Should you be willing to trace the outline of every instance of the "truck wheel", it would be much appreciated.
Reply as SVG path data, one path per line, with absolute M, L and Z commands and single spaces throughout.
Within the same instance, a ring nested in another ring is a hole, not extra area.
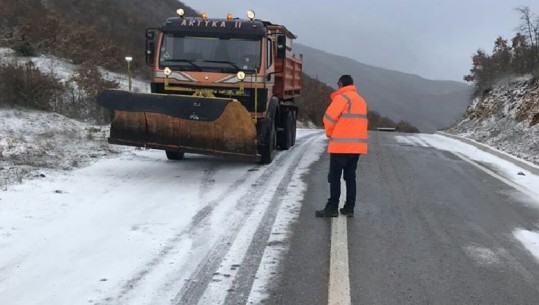
M 167 158 L 170 160 L 182 160 L 184 157 L 184 152 L 170 151 L 167 150 L 166 153 Z
M 266 134 L 265 143 L 267 144 L 263 146 L 261 150 L 261 163 L 264 164 L 268 164 L 272 162 L 275 153 L 276 143 L 277 139 L 276 138 L 275 124 L 273 119 L 270 125 L 270 129 Z
M 291 114 L 292 120 L 291 138 L 291 146 L 294 146 L 296 141 L 297 123 L 296 113 L 297 112 L 293 111 L 289 114 Z
M 292 145 L 293 139 L 293 124 L 294 126 L 293 117 L 293 112 L 287 112 L 285 116 L 284 127 L 282 132 L 278 140 L 279 140 L 279 148 L 282 150 L 288 150 L 293 144 Z

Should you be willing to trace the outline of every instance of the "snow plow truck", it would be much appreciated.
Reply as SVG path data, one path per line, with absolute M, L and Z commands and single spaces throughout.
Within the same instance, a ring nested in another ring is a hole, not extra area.
M 272 162 L 276 149 L 286 150 L 294 145 L 296 137 L 296 121 L 298 109 L 294 101 L 301 93 L 302 81 L 302 56 L 292 53 L 292 41 L 297 37 L 283 26 L 256 19 L 253 11 L 249 11 L 246 19 L 234 18 L 230 13 L 224 19 L 211 19 L 204 13 L 197 17 L 185 17 L 183 9 L 179 9 L 176 17 L 168 18 L 160 28 L 147 28 L 146 33 L 146 63 L 152 67 L 151 93 L 137 93 L 119 90 L 106 90 L 98 96 L 98 104 L 112 110 L 112 118 L 109 143 L 165 150 L 167 158 L 173 160 L 183 159 L 184 152 L 245 158 L 265 164 Z

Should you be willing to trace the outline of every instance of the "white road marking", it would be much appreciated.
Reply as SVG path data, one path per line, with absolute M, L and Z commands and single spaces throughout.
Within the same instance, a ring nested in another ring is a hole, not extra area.
M 472 165 L 493 177 L 512 187 L 522 193 L 526 195 L 531 199 L 535 201 L 539 201 L 535 198 L 536 196 L 532 193 L 528 191 L 528 190 L 521 186 L 496 173 L 489 169 L 479 164 L 472 160 L 457 152 L 451 152 L 456 156 Z
M 328 299 L 328 305 L 351 305 L 349 274 L 348 246 L 347 235 L 347 217 L 339 216 L 341 217 L 332 218 L 331 241 L 330 260 L 330 265 Z M 346 193 L 345 188 L 345 181 L 341 179 L 341 204 L 343 201 Z

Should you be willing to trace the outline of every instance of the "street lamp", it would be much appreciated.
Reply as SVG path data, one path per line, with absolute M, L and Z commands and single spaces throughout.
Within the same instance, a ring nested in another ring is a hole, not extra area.
M 131 69 L 130 67 L 132 59 L 132 57 L 128 56 L 127 56 L 126 55 L 125 59 L 127 63 L 128 69 L 128 86 L 130 92 L 132 89 Z

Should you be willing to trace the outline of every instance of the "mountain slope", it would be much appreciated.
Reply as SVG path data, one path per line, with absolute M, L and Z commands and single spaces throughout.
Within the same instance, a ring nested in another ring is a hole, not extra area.
M 428 80 L 415 75 L 374 67 L 360 63 L 352 59 L 327 53 L 298 43 L 295 47 L 295 52 L 304 54 L 304 69 L 305 73 L 335 88 L 338 77 L 343 74 L 352 74 L 358 89 L 368 102 L 370 110 L 378 111 L 394 120 L 407 120 L 424 132 L 431 132 L 451 125 L 457 121 L 463 114 L 470 102 L 471 88 L 463 83 L 452 81 L 438 81 Z
M 125 70 L 124 56 L 129 55 L 133 56 L 132 68 L 135 73 L 140 75 L 144 74 L 147 69 L 144 63 L 145 29 L 149 27 L 160 27 L 166 18 L 175 15 L 176 8 L 183 7 L 188 15 L 195 15 L 195 11 L 176 0 L 162 0 L 150 2 L 139 0 L 82 0 L 78 1 L 68 0 L 50 0 L 46 1 L 32 0 L 25 1 L 13 0 L 3 0 L 0 4 L 0 46 L 10 47 L 22 56 L 34 56 L 42 54 L 47 54 L 71 60 L 75 64 L 88 63 L 106 68 L 117 72 Z

